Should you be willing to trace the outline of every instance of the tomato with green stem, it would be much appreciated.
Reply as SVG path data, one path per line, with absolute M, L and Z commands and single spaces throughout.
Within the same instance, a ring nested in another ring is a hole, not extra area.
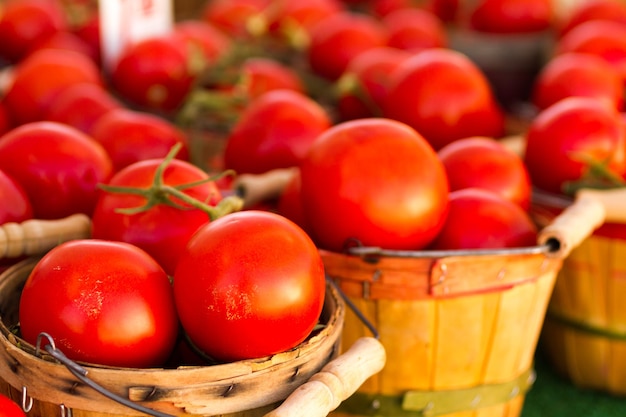
M 173 158 L 179 150 L 175 145 L 165 158 L 150 159 L 133 163 L 115 174 L 108 183 L 101 185 L 102 190 L 96 204 L 92 220 L 92 238 L 120 241 L 131 243 L 145 250 L 171 275 L 190 237 L 202 225 L 226 214 L 241 209 L 241 200 L 236 196 L 223 197 L 212 177 L 191 163 Z

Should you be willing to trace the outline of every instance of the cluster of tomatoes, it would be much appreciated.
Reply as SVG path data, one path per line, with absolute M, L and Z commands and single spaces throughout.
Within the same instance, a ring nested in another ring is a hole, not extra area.
M 201 351 L 219 361 L 259 357 L 290 349 L 305 339 L 315 327 L 324 300 L 325 280 L 318 248 L 341 252 L 349 243 L 408 250 L 502 248 L 535 245 L 537 229 L 529 214 L 533 187 L 562 196 L 583 185 L 621 186 L 626 170 L 622 113 L 626 53 L 626 7 L 616 0 L 590 0 L 557 20 L 553 1 L 347 0 L 208 0 L 195 18 L 176 22 L 170 33 L 129 44 L 109 69 L 100 60 L 97 11 L 82 1 L 23 0 L 6 2 L 0 21 L 0 57 L 5 65 L 0 83 L 0 193 L 5 203 L 0 210 L 0 223 L 58 219 L 81 212 L 92 220 L 91 238 L 64 243 L 42 256 L 25 285 L 20 306 L 20 333 L 31 344 L 41 331 L 49 332 L 72 359 L 115 366 L 160 367 L 170 360 L 183 330 Z M 556 40 L 527 100 L 534 112 L 523 132 L 524 148 L 516 152 L 505 145 L 508 115 L 479 64 L 449 46 L 447 29 L 452 26 L 488 34 L 498 39 L 532 33 L 548 33 Z M 293 174 L 272 205 L 242 209 L 228 173 L 257 175 L 288 168 Z M 222 141 L 218 159 L 198 151 L 197 134 L 204 141 Z M 81 19 L 69 21 L 67 9 L 82 9 Z

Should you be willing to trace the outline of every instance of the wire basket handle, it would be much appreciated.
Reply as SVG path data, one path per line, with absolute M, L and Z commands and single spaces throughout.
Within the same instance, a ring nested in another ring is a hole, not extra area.
M 353 394 L 363 383 L 368 378 L 382 370 L 386 361 L 386 353 L 384 348 L 378 340 L 372 337 L 363 337 L 356 340 L 354 344 L 345 352 L 337 358 L 329 362 L 317 373 L 312 376 L 307 382 L 300 386 L 276 409 L 268 413 L 264 417 L 324 417 L 337 408 L 342 402 Z

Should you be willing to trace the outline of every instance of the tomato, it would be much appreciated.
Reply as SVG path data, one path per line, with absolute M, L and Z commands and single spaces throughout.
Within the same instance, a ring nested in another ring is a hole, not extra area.
M 276 212 L 281 215 L 289 219 L 298 225 L 304 230 L 308 232 L 310 227 L 307 224 L 302 203 L 301 192 L 301 180 L 299 170 L 295 170 L 295 172 L 291 179 L 289 180 L 278 197 L 276 204 Z
M 228 361 L 262 357 L 286 351 L 296 346 L 307 338 L 318 321 L 325 297 L 325 278 L 323 264 L 318 250 L 307 234 L 295 224 L 282 216 L 264 211 L 246 210 L 224 216 L 200 228 L 188 244 L 174 275 L 174 293 L 181 323 L 189 338 L 199 349 L 217 360 Z
M 262 13 L 271 2 L 268 0 L 214 0 L 206 3 L 201 15 L 201 19 L 206 21 L 217 27 L 228 35 L 237 38 L 244 38 L 258 35 L 265 31 L 267 22 L 262 19 Z
M 25 124 L 10 131 L 0 138 L 0 169 L 15 179 L 25 190 L 32 204 L 35 217 L 41 219 L 52 219 L 65 217 L 77 213 L 91 214 L 95 204 L 98 192 L 97 185 L 108 181 L 113 171 L 111 160 L 102 146 L 81 131 L 61 123 L 44 121 Z
M 98 239 L 122 241 L 136 245 L 150 254 L 169 274 L 173 274 L 178 259 L 191 235 L 202 225 L 210 220 L 209 214 L 201 209 L 193 207 L 189 204 L 167 194 L 159 196 L 159 189 L 153 189 L 152 194 L 140 195 L 124 192 L 103 191 L 97 200 L 92 219 L 92 237 Z M 205 172 L 190 163 L 174 159 L 167 164 L 160 180 L 166 186 L 176 186 L 204 181 L 200 184 L 181 190 L 184 194 L 214 207 L 221 199 L 221 194 L 214 182 L 208 181 L 209 177 Z M 164 162 L 163 158 L 156 158 L 133 163 L 115 174 L 106 185 L 117 187 L 131 187 L 137 189 L 149 190 L 153 184 L 158 167 Z M 117 211 L 121 209 L 131 209 L 141 207 L 152 200 L 157 203 L 146 210 L 129 214 Z
M 103 86 L 91 83 L 76 83 L 64 89 L 57 95 L 45 113 L 44 119 L 69 125 L 91 135 L 94 124 L 106 113 L 112 110 L 123 107 L 122 103 L 106 89 Z
M 337 112 L 342 120 L 348 120 L 360 118 L 379 116 L 382 111 L 380 107 L 388 91 L 391 73 L 405 60 L 411 56 L 411 52 L 400 49 L 386 46 L 369 49 L 357 55 L 351 60 L 342 76 L 337 82 L 338 97 L 336 104 Z
M 409 124 L 429 141 L 436 150 L 453 141 L 464 137 L 475 136 L 501 137 L 504 133 L 504 113 L 497 102 L 489 82 L 481 71 L 465 54 L 448 49 L 432 48 L 417 53 L 399 65 L 390 76 L 389 89 L 383 104 L 383 116 Z
M 540 112 L 532 122 L 526 134 L 526 144 L 524 160 L 534 186 L 542 190 L 557 194 L 568 194 L 564 187 L 569 183 L 580 180 L 587 171 L 590 163 L 601 165 L 619 175 L 625 172 L 626 166 L 624 131 L 620 113 L 613 107 L 597 99 L 581 97 L 569 97 L 558 102 Z
M 178 38 L 181 44 L 186 44 L 195 49 L 195 53 L 200 52 L 199 56 L 203 61 L 199 71 L 209 66 L 216 61 L 224 56 L 231 49 L 231 40 L 221 31 L 206 21 L 195 20 L 187 20 L 176 22 L 174 28 L 174 36 Z
M 334 14 L 345 10 L 344 4 L 336 0 L 311 0 L 307 1 L 295 0 L 285 0 L 283 1 L 274 3 L 271 8 L 266 9 L 269 15 L 269 21 L 270 31 L 285 38 L 289 42 L 296 47 L 301 46 L 306 47 L 312 29 L 317 23 L 325 18 Z
M 518 33 L 531 33 L 545 31 L 551 28 L 554 12 L 551 0 L 478 0 L 470 10 L 466 12 L 469 15 L 466 17 L 469 27 L 477 31 L 503 34 Z
M 0 53 L 0 57 L 14 63 L 23 59 L 30 51 L 35 44 L 44 40 L 59 31 L 67 28 L 68 24 L 65 19 L 63 11 L 55 2 L 34 0 L 3 1 L 0 17 Z
M 243 112 L 228 136 L 224 152 L 224 168 L 235 170 L 238 174 L 247 173 L 259 174 L 277 168 L 284 168 L 298 165 L 318 136 L 332 125 L 330 118 L 322 106 L 306 95 L 292 90 L 272 90 L 253 100 Z
M 169 34 L 161 36 L 150 37 L 129 45 L 122 51 L 119 58 L 112 68 L 110 75 L 112 85 L 119 95 L 134 105 L 153 111 L 172 112 L 180 107 L 191 88 L 195 76 L 189 65 L 188 51 L 181 44 L 176 36 Z
M 307 224 L 314 239 L 321 248 L 334 251 L 341 251 L 349 240 L 355 239 L 367 246 L 378 246 L 391 249 L 418 249 L 424 247 L 432 241 L 442 227 L 447 209 L 448 197 L 448 184 L 443 166 L 432 148 L 418 132 L 403 123 L 384 118 L 367 118 L 339 123 L 322 134 L 313 144 L 300 166 L 302 203 Z
M 175 346 L 178 333 L 178 322 L 171 284 L 166 273 L 147 253 L 131 244 L 90 239 L 68 241 L 52 249 L 35 265 L 26 282 L 20 298 L 19 318 L 21 335 L 28 343 L 35 344 L 39 334 L 46 331 L 53 339 L 57 347 L 73 360 L 111 366 L 144 368 L 161 366 L 167 359 Z
M 95 59 L 96 64 L 100 66 L 102 64 L 101 59 L 101 53 L 100 19 L 97 12 L 92 11 L 91 14 L 86 15 L 82 21 L 76 22 L 73 24 L 71 30 L 75 34 L 87 44 L 91 51 L 88 55 Z
M 300 93 L 305 93 L 305 87 L 303 81 L 294 69 L 272 58 L 266 57 L 249 57 L 243 62 L 239 70 L 240 78 L 234 88 L 243 90 L 242 94 L 249 100 L 254 99 L 271 90 L 284 89 L 296 91 Z
M 342 75 L 351 59 L 360 53 L 371 48 L 385 46 L 387 42 L 388 36 L 386 29 L 380 21 L 371 16 L 348 11 L 342 11 L 321 20 L 311 28 L 310 43 L 306 51 L 306 58 L 312 71 L 322 77 L 334 81 Z
M 603 20 L 595 20 L 586 22 L 576 26 L 557 41 L 553 51 L 555 55 L 573 52 L 585 53 L 598 56 L 605 60 L 618 71 L 623 82 L 626 83 L 626 25 L 618 22 Z
M 448 23 L 456 23 L 459 16 L 459 12 L 461 0 L 427 0 L 425 3 L 425 8 L 433 13 L 440 18 L 443 22 Z
M 381 20 L 390 35 L 386 45 L 410 51 L 417 51 L 429 48 L 443 48 L 448 46 L 448 37 L 443 23 L 439 17 L 429 11 L 422 8 L 414 7 L 407 7 L 388 12 Z
M 531 101 L 537 109 L 542 110 L 564 98 L 574 96 L 590 97 L 605 101 L 618 109 L 622 109 L 624 104 L 623 95 L 623 83 L 620 75 L 615 68 L 601 58 L 592 54 L 571 52 L 553 57 L 539 72 L 534 82 Z
M 476 188 L 466 188 L 450 192 L 449 200 L 449 212 L 444 226 L 432 244 L 431 249 L 440 250 L 463 249 L 493 249 L 523 247 L 533 246 L 537 244 L 537 228 L 528 213 L 518 205 L 488 190 Z
M 189 160 L 188 140 L 184 132 L 171 122 L 154 114 L 122 107 L 107 112 L 92 125 L 91 136 L 104 147 L 113 162 L 114 170 L 118 171 L 135 162 L 148 159 L 165 157 L 175 144 L 180 144 L 181 147 L 176 156 L 180 160 Z
M 438 155 L 445 168 L 451 191 L 467 188 L 477 188 L 489 190 L 527 210 L 530 208 L 531 190 L 530 177 L 522 158 L 496 140 L 486 137 L 469 137 L 453 142 L 439 150 Z
M 573 28 L 583 23 L 594 20 L 609 20 L 621 23 L 626 25 L 626 5 L 622 1 L 608 0 L 584 0 L 586 1 L 576 3 L 570 10 L 568 14 L 562 20 L 555 23 L 556 32 L 558 36 L 562 36 L 568 32 Z
M 43 40 L 43 41 L 35 43 L 31 49 L 31 53 L 41 49 L 60 49 L 74 51 L 82 54 L 90 58 L 98 66 L 99 59 L 95 54 L 95 52 L 90 45 L 76 34 L 68 30 L 61 30 Z
M 0 98 L 0 135 L 2 135 L 10 130 L 13 126 L 5 104 L 4 105 L 4 101 Z
M 10 398 L 5 395 L 0 394 L 0 417 L 26 417 L 26 415 L 20 406 L 14 401 Z
M 12 83 L 6 92 L 4 100 L 11 119 L 17 124 L 21 124 L 43 120 L 48 109 L 58 94 L 66 88 L 72 85 L 83 82 L 104 85 L 100 70 L 92 60 L 83 54 L 74 51 L 58 49 L 42 49 L 33 53 L 19 63 L 15 69 Z
M 18 182 L 8 175 L 2 170 L 0 170 L 0 199 L 3 203 L 0 208 L 0 225 L 9 222 L 14 222 L 19 223 L 33 218 L 33 209 L 29 198 L 24 189 Z

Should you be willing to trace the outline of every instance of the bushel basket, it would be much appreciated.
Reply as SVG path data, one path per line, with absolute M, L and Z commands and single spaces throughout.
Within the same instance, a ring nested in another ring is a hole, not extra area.
M 569 210 L 540 232 L 537 247 L 497 250 L 437 251 L 388 251 L 377 248 L 353 247 L 346 253 L 322 252 L 327 273 L 338 285 L 356 307 L 378 331 L 379 338 L 387 353 L 387 361 L 383 370 L 366 381 L 347 401 L 343 402 L 333 416 L 379 416 L 516 417 L 520 415 L 526 393 L 534 381 L 533 358 L 550 296 L 563 258 L 602 221 L 603 212 L 599 204 L 587 201 Z M 368 332 L 358 316 L 347 311 L 342 340 L 348 346 Z

